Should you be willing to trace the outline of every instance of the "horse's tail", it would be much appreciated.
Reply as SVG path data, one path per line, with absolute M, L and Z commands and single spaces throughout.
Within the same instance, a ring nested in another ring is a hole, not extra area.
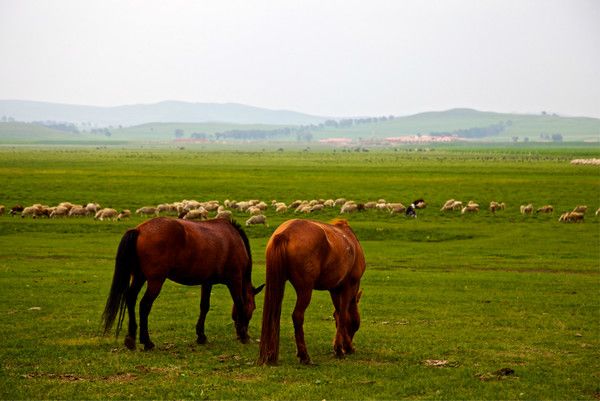
M 285 270 L 287 263 L 287 258 L 286 251 L 288 239 L 284 234 L 277 234 L 270 242 L 267 248 L 266 255 L 266 282 L 260 343 L 259 364 L 276 364 L 278 360 L 279 346 L 281 309 L 284 293 L 286 278 Z
M 137 269 L 139 264 L 136 245 L 139 233 L 137 229 L 130 229 L 123 236 L 118 247 L 115 263 L 115 270 L 110 291 L 102 317 L 104 328 L 104 335 L 111 329 L 118 314 L 116 333 L 118 337 L 125 316 L 126 298 L 126 293 L 130 286 L 131 275 Z

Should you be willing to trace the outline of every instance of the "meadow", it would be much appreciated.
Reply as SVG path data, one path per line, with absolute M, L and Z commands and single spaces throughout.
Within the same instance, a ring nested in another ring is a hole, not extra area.
M 95 221 L 91 219 L 26 219 L 0 215 L 0 331 L 0 399 L 599 399 L 600 389 L 600 218 L 593 215 L 600 204 L 600 166 L 570 165 L 570 159 L 600 156 L 597 146 L 557 147 L 455 147 L 423 149 L 404 148 L 366 152 L 246 150 L 223 150 L 189 146 L 174 149 L 132 146 L 106 147 L 0 147 L 0 205 L 94 201 L 119 210 L 182 200 L 260 199 L 264 201 L 343 197 L 361 202 L 380 199 L 407 204 L 422 197 L 429 205 L 414 219 L 372 210 L 346 216 L 364 248 L 368 267 L 362 280 L 361 327 L 355 337 L 356 353 L 338 361 L 331 352 L 335 327 L 328 293 L 315 291 L 305 319 L 306 343 L 314 365 L 300 365 L 296 359 L 291 316 L 295 294 L 288 284 L 283 307 L 280 364 L 274 367 L 256 366 L 262 309 L 262 293 L 250 325 L 251 344 L 237 343 L 231 317 L 231 300 L 225 286 L 215 286 L 206 325 L 207 345 L 196 345 L 194 328 L 198 315 L 200 289 L 167 282 L 153 308 L 148 325 L 157 348 L 150 352 L 126 350 L 121 337 L 101 336 L 100 319 L 113 274 L 115 252 L 123 232 L 145 220 L 136 216 L 126 221 Z M 306 216 L 278 215 L 268 210 L 268 226 L 246 226 L 254 255 L 253 284 L 265 282 L 264 249 L 269 236 L 283 220 L 298 217 L 328 221 L 340 215 L 333 209 Z M 478 214 L 442 213 L 439 209 L 448 198 L 477 201 L 484 207 Z M 584 223 L 568 224 L 558 222 L 558 214 L 581 204 L 589 206 Z M 554 205 L 554 214 L 520 215 L 519 204 Z M 492 214 L 484 208 L 491 200 L 506 202 L 508 209 Z M 240 222 L 248 216 L 235 214 Z

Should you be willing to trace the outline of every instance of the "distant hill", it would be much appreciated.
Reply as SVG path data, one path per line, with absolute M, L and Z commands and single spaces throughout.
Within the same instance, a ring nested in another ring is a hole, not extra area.
M 65 132 L 34 124 L 18 122 L 0 122 L 0 143 L 42 143 L 65 142 L 79 142 L 104 141 L 103 137 L 86 133 L 79 133 Z
M 130 126 L 151 123 L 177 122 L 190 123 L 220 122 L 242 124 L 262 124 L 297 125 L 318 124 L 328 118 L 315 116 L 297 112 L 284 110 L 273 110 L 233 103 L 194 103 L 175 101 L 168 101 L 152 104 L 141 104 L 110 107 L 102 107 L 16 100 L 0 100 L 0 116 L 12 117 L 17 121 L 25 122 L 42 121 L 59 121 L 75 123 L 79 125 L 90 123 L 96 126 L 107 127 Z
M 554 115 L 538 115 L 486 112 L 463 108 L 444 111 L 427 112 L 366 124 L 354 124 L 350 126 L 328 127 L 315 133 L 314 138 L 344 137 L 351 138 L 380 138 L 410 135 L 450 134 L 477 140 L 506 142 L 518 137 L 521 142 L 527 138 L 531 141 L 544 141 L 551 140 L 552 136 L 560 134 L 564 141 L 587 141 L 600 142 L 600 119 L 584 117 L 565 117 Z M 478 131 L 489 135 L 477 136 Z M 498 130 L 495 135 L 490 134 Z
M 407 136 L 448 135 L 474 141 L 493 142 L 551 142 L 558 138 L 563 142 L 580 141 L 600 143 L 600 119 L 584 117 L 565 117 L 554 115 L 533 115 L 485 112 L 465 108 L 421 113 L 402 117 L 320 119 L 299 113 L 267 110 L 240 105 L 213 105 L 216 111 L 211 115 L 221 115 L 222 122 L 188 122 L 181 120 L 161 122 L 161 118 L 170 120 L 178 115 L 183 119 L 187 109 L 192 115 L 198 104 L 175 102 L 163 102 L 154 105 L 128 106 L 102 109 L 103 118 L 124 121 L 126 117 L 133 121 L 133 117 L 127 117 L 127 107 L 131 107 L 131 114 L 139 116 L 139 110 L 156 109 L 155 115 L 148 112 L 147 116 L 153 115 L 156 121 L 131 126 L 111 124 L 110 128 L 95 128 L 86 125 L 73 127 L 68 124 L 50 124 L 46 127 L 30 123 L 0 122 L 0 143 L 19 142 L 92 141 L 98 142 L 131 141 L 172 141 L 176 139 L 183 141 L 198 140 L 229 142 L 239 140 L 262 141 L 299 141 L 338 138 L 361 139 L 365 140 Z M 297 123 L 239 123 L 234 121 L 250 120 L 250 116 L 264 115 L 265 121 L 278 120 L 273 116 L 304 116 L 311 121 L 302 123 L 291 117 L 283 120 Z M 34 120 L 46 120 L 61 121 L 58 115 L 44 115 L 41 111 Z M 0 101 L 0 118 L 5 114 L 17 119 L 23 119 L 24 114 L 2 112 L 1 106 L 8 101 Z M 74 127 L 80 132 L 64 132 Z M 86 106 L 72 106 L 90 111 Z M 211 107 L 204 104 L 202 109 L 206 111 Z M 36 102 L 25 102 L 30 106 Z M 112 118 L 109 109 L 115 113 Z M 63 121 L 73 121 L 66 118 Z

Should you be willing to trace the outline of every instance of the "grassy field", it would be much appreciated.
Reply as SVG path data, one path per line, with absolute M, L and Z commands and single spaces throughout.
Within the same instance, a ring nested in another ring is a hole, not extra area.
M 123 222 L 94 221 L 90 218 L 53 220 L 0 216 L 0 328 L 3 339 L 0 348 L 0 399 L 587 399 L 600 398 L 600 219 L 592 214 L 600 205 L 600 167 L 568 164 L 574 158 L 599 157 L 598 148 L 437 148 L 427 151 L 396 151 L 363 153 L 317 152 L 236 152 L 135 148 L 0 148 L 0 201 L 3 205 L 92 201 L 120 209 L 188 199 L 261 199 L 265 201 L 344 197 L 361 202 L 382 198 L 407 203 L 422 196 L 429 204 L 415 220 L 372 210 L 347 216 L 364 248 L 367 262 L 360 308 L 363 322 L 355 338 L 357 353 L 339 361 L 333 356 L 332 343 L 335 327 L 329 294 L 316 291 L 306 315 L 305 330 L 308 349 L 315 365 L 305 367 L 296 362 L 291 313 L 296 294 L 288 285 L 284 303 L 279 367 L 256 366 L 258 343 L 238 344 L 230 317 L 231 300 L 224 286 L 215 286 L 206 328 L 209 344 L 196 345 L 194 327 L 198 315 L 199 289 L 167 282 L 150 315 L 150 332 L 158 348 L 150 352 L 126 350 L 122 338 L 100 337 L 100 319 L 112 277 L 116 247 L 125 230 L 143 221 L 138 216 Z M 268 211 L 269 227 L 247 227 L 254 256 L 254 285 L 265 282 L 264 248 L 270 235 L 281 222 L 295 215 L 278 216 Z M 476 215 L 444 214 L 438 210 L 447 198 L 478 201 L 482 206 L 493 200 L 506 202 L 507 209 L 494 215 L 484 209 Z M 575 224 L 558 223 L 558 213 L 580 204 L 589 205 L 584 223 Z M 521 217 L 517 208 L 522 203 L 554 204 L 555 214 Z M 259 294 L 249 334 L 256 340 L 259 336 L 263 299 Z M 338 211 L 331 210 L 309 216 L 323 222 L 338 216 Z

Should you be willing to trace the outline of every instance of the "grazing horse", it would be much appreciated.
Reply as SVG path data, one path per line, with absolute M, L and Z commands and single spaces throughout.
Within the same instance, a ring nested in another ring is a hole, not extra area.
M 296 304 L 292 316 L 294 326 L 298 357 L 301 363 L 308 364 L 310 360 L 304 338 L 303 324 L 305 311 L 310 302 L 313 289 L 329 291 L 335 308 L 336 334 L 334 342 L 334 350 L 337 358 L 354 352 L 352 339 L 360 324 L 358 304 L 361 293 L 359 289 L 360 281 L 365 269 L 365 260 L 363 251 L 355 235 L 345 220 L 335 220 L 330 224 L 307 220 L 293 219 L 285 222 L 277 228 L 269 240 L 266 250 L 266 285 L 260 346 L 259 364 L 276 364 L 278 360 L 281 310 L 286 280 L 290 281 L 297 294 Z
M 126 232 L 122 238 L 117 251 L 113 281 L 103 315 L 104 334 L 110 330 L 118 313 L 116 333 L 118 337 L 127 307 L 129 319 L 128 333 L 124 344 L 130 349 L 135 349 L 137 324 L 135 314 L 137 296 L 146 281 L 147 289 L 140 302 L 140 340 L 146 350 L 154 348 L 148 332 L 148 316 L 166 278 L 183 285 L 202 285 L 199 319 L 196 326 L 197 340 L 199 344 L 205 343 L 204 324 L 210 305 L 210 295 L 213 284 L 226 284 L 234 302 L 232 315 L 239 340 L 244 343 L 248 341 L 248 325 L 255 307 L 254 296 L 264 287 L 254 288 L 251 281 L 252 261 L 248 238 L 239 224 L 223 219 L 195 222 L 159 217 L 147 221 Z

